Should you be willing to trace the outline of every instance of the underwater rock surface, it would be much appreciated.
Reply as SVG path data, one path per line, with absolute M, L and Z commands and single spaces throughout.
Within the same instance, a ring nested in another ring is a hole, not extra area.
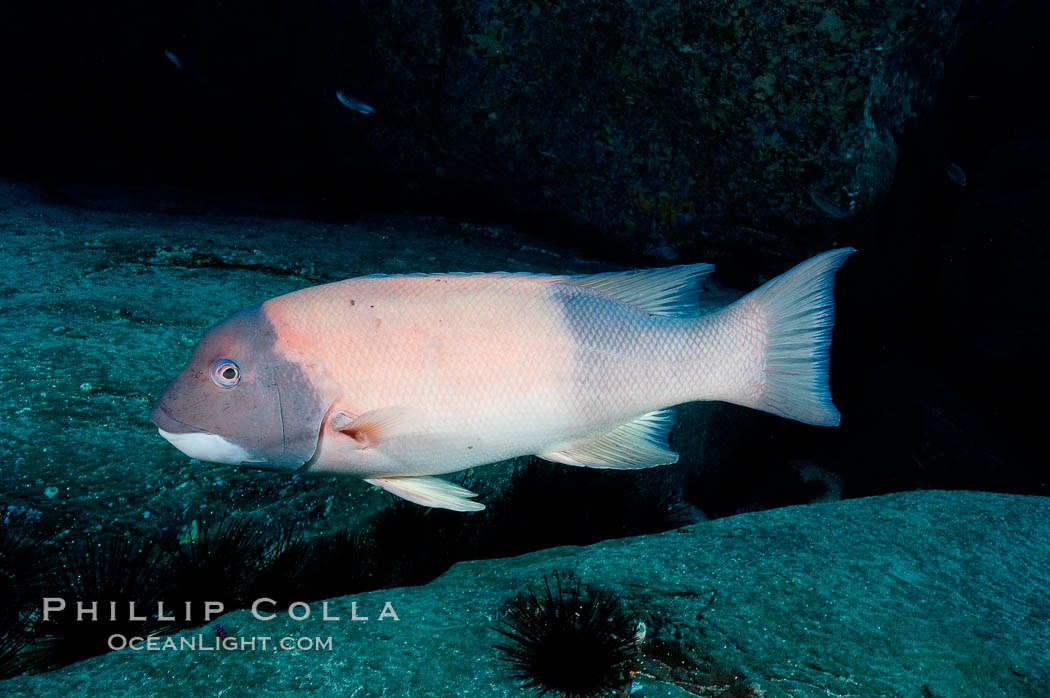
M 376 591 L 330 601 L 328 611 L 342 620 L 323 622 L 319 603 L 308 621 L 293 621 L 282 613 L 263 623 L 244 610 L 217 619 L 229 637 L 332 638 L 332 650 L 254 651 L 119 651 L 43 675 L 0 682 L 4 695 L 200 695 L 316 691 L 331 695 L 520 696 L 520 690 L 505 675 L 492 645 L 500 640 L 493 623 L 507 599 L 556 570 L 572 570 L 583 582 L 612 589 L 647 627 L 635 696 L 723 695 L 731 683 L 737 695 L 795 696 L 1045 696 L 1050 690 L 1050 551 L 1050 499 L 974 492 L 927 491 L 772 510 L 701 523 L 663 534 L 609 541 L 585 548 L 564 547 L 507 559 L 461 563 L 427 586 Z M 214 643 L 214 625 L 175 636 L 201 636 Z M 376 620 L 386 601 L 396 610 L 399 620 Z M 350 621 L 352 601 L 367 622 Z

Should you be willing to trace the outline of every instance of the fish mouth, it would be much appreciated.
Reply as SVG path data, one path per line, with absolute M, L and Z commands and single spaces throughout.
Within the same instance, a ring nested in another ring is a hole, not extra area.
M 176 419 L 167 411 L 162 402 L 157 402 L 150 414 L 150 421 L 157 427 L 159 435 L 185 455 L 203 461 L 244 466 L 264 470 L 287 471 L 289 467 L 270 464 L 267 459 L 251 452 L 246 448 L 210 431 L 191 425 Z
M 159 435 L 184 454 L 192 458 L 209 462 L 232 464 L 247 464 L 251 462 L 251 456 L 246 449 L 220 436 L 184 423 L 171 417 L 159 403 L 151 413 L 150 419 L 157 426 Z
M 150 421 L 162 431 L 171 434 L 208 433 L 204 430 L 193 426 L 180 421 L 174 418 L 166 411 L 161 403 L 157 403 L 151 412 L 150 417 Z
M 203 461 L 236 465 L 244 465 L 249 463 L 250 455 L 248 451 L 218 435 L 205 432 L 170 433 L 158 427 L 159 434 L 181 452 L 189 457 Z

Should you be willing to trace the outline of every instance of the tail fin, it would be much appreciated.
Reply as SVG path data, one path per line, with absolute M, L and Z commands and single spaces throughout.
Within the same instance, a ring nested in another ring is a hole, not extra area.
M 749 406 L 781 416 L 816 425 L 837 426 L 841 415 L 832 402 L 829 385 L 829 372 L 831 333 L 834 320 L 833 282 L 835 273 L 855 248 L 841 248 L 819 254 L 766 283 L 731 306 L 737 312 L 743 313 L 748 325 L 764 331 L 764 350 L 761 356 L 760 385 L 750 392 Z

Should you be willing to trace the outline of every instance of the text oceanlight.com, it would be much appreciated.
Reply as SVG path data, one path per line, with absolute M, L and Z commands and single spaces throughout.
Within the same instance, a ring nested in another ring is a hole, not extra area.
M 332 636 L 325 637 L 287 636 L 278 637 L 268 636 L 234 637 L 207 636 L 200 634 L 194 636 L 166 637 L 153 636 L 145 637 L 115 634 L 110 636 L 107 643 L 110 650 L 154 651 L 273 651 L 277 650 L 290 651 L 296 650 L 301 651 L 330 651 L 334 648 Z

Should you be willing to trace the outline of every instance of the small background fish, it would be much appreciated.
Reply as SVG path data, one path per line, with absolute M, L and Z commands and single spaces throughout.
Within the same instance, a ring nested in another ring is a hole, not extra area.
M 349 109 L 364 115 L 371 115 L 376 113 L 376 109 L 370 105 L 348 94 L 341 90 L 337 90 L 335 94 L 339 102 Z

